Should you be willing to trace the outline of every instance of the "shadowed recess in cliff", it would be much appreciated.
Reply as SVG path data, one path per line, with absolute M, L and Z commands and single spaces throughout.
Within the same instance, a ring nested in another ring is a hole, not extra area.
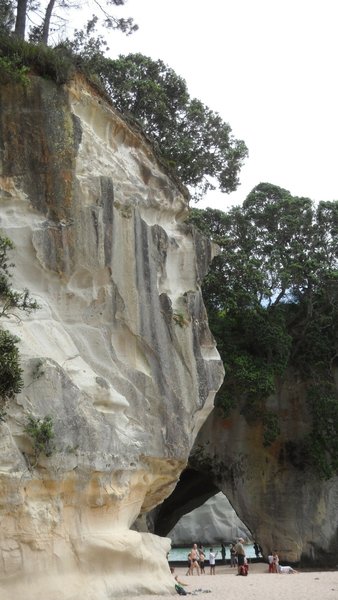
M 174 527 L 181 517 L 198 507 L 220 491 L 213 482 L 212 478 L 208 478 L 205 474 L 190 468 L 186 468 L 182 473 L 179 481 L 170 497 L 166 499 L 158 509 L 155 509 L 154 529 L 154 533 L 161 536 L 166 536 Z

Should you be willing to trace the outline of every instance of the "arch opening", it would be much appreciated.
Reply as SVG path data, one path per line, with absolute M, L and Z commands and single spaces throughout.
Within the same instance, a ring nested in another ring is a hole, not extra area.
M 229 543 L 239 537 L 252 538 L 251 532 L 240 519 L 224 493 L 215 484 L 210 476 L 189 467 L 182 472 L 179 482 L 172 493 L 155 511 L 153 518 L 153 530 L 156 535 L 171 537 L 173 546 L 188 545 L 194 540 L 201 540 L 205 543 L 225 542 Z

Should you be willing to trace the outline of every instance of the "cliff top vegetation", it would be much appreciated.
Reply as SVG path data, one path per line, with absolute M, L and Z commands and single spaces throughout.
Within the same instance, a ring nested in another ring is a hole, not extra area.
M 33 7 L 24 0 L 19 0 L 16 6 L 9 0 L 0 0 L 0 81 L 6 83 L 9 79 L 27 84 L 29 71 L 63 84 L 69 81 L 76 71 L 81 71 L 88 79 L 101 87 L 116 108 L 139 125 L 153 143 L 168 169 L 176 174 L 181 182 L 188 187 L 192 197 L 197 201 L 208 191 L 217 187 L 224 193 L 234 192 L 239 184 L 239 172 L 247 153 L 246 144 L 232 135 L 231 127 L 215 112 L 198 99 L 190 97 L 185 80 L 160 60 L 154 60 L 141 54 L 130 54 L 114 60 L 104 55 L 108 48 L 102 34 L 96 30 L 100 21 L 97 16 L 93 16 L 82 30 L 75 30 L 74 37 L 51 48 L 47 44 L 53 11 L 61 6 L 50 0 L 39 26 L 32 27 L 26 33 L 26 19 Z M 131 19 L 119 19 L 109 14 L 105 7 L 103 24 L 110 29 L 119 29 L 130 35 L 137 27 Z M 117 6 L 124 4 L 124 0 L 111 0 L 110 4 Z

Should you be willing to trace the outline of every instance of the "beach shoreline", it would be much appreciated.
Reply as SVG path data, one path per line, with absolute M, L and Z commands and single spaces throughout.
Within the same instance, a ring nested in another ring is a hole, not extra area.
M 250 564 L 248 577 L 237 576 L 237 569 L 222 565 L 216 566 L 216 576 L 209 575 L 209 567 L 206 567 L 206 574 L 198 576 L 196 574 L 186 577 L 187 567 L 175 567 L 175 573 L 181 581 L 186 583 L 185 589 L 188 593 L 187 598 L 192 597 L 202 600 L 224 600 L 225 598 L 242 596 L 246 599 L 253 600 L 309 600 L 309 598 L 319 598 L 323 600 L 336 600 L 338 596 L 338 570 L 300 571 L 296 574 L 274 574 L 268 573 L 268 563 L 261 562 Z M 179 598 L 178 594 L 173 589 L 173 595 L 147 595 L 137 596 L 141 600 L 168 600 L 168 598 Z

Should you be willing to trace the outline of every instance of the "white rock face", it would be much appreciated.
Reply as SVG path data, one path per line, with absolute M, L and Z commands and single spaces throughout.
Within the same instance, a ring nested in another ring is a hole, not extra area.
M 147 142 L 80 79 L 65 90 L 35 77 L 28 88 L 4 86 L 1 90 L 0 216 L 0 231 L 15 242 L 13 286 L 18 289 L 28 288 L 41 307 L 33 313 L 10 318 L 0 324 L 19 337 L 25 387 L 15 401 L 9 403 L 6 423 L 0 424 L 0 600 L 59 600 L 66 595 L 73 600 L 102 600 L 145 592 L 172 591 L 173 585 L 166 561 L 170 540 L 129 530 L 138 515 L 150 510 L 170 494 L 186 462 L 197 432 L 211 410 L 214 396 L 223 378 L 222 366 L 209 330 L 199 285 L 214 250 L 183 223 L 188 204 L 180 189 L 161 166 Z M 55 433 L 53 454 L 35 459 L 31 440 L 24 430 L 28 416 L 52 418 Z
M 204 545 L 235 541 L 239 537 L 246 539 L 252 537 L 249 531 L 238 517 L 227 498 L 223 493 L 218 493 L 207 501 L 200 507 L 185 515 L 180 520 L 167 536 L 172 539 L 172 546 L 184 546 L 192 543 L 196 541 L 201 541 Z

